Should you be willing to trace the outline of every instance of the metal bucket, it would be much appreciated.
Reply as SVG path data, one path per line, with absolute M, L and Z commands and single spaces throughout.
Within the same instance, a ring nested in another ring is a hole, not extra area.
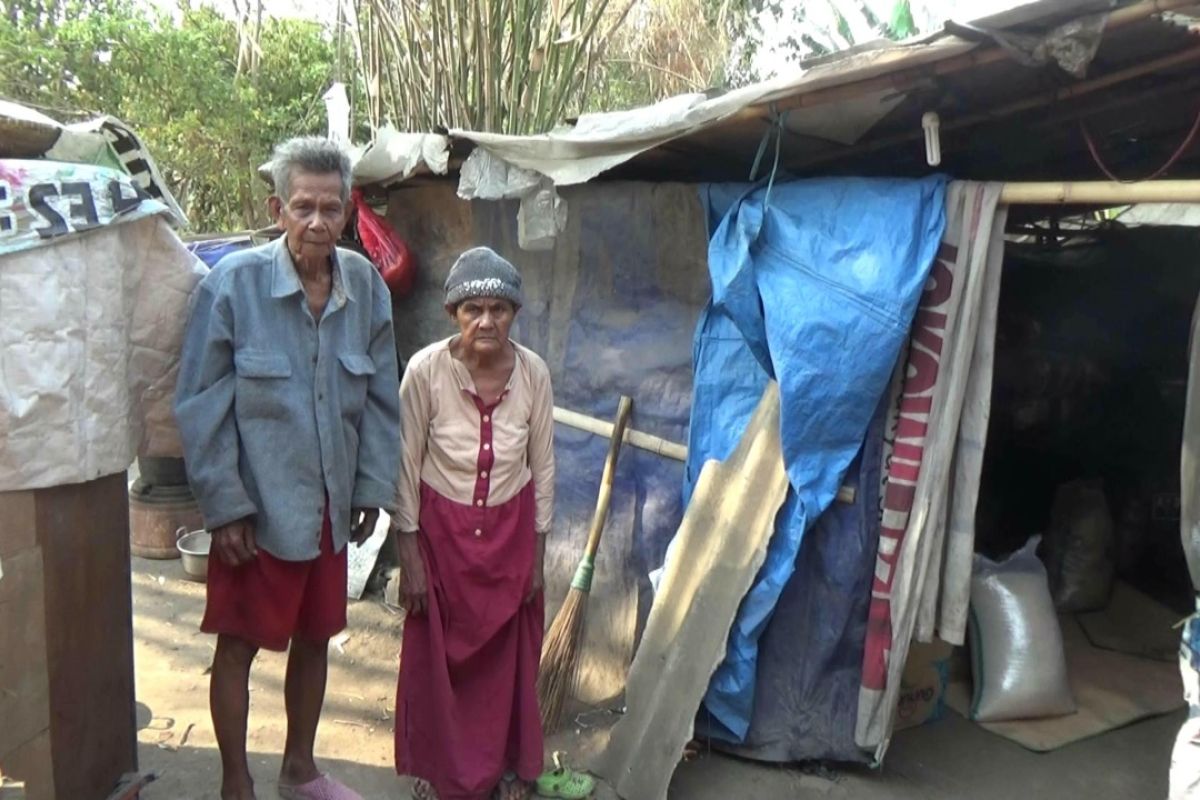
M 211 534 L 205 530 L 197 530 L 188 532 L 186 528 L 180 527 L 177 532 L 177 541 L 176 546 L 181 557 L 185 574 L 189 579 L 200 582 L 206 581 L 209 554 L 211 546 Z

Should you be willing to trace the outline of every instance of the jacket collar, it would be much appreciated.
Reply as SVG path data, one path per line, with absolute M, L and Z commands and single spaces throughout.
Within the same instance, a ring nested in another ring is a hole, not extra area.
M 272 262 L 271 295 L 275 298 L 284 298 L 304 291 L 289 251 L 286 246 L 286 234 L 280 236 L 271 244 Z M 348 301 L 352 302 L 356 299 L 351 286 L 345 279 L 336 246 L 331 255 L 333 268 L 332 277 L 331 300 L 336 308 L 340 308 Z

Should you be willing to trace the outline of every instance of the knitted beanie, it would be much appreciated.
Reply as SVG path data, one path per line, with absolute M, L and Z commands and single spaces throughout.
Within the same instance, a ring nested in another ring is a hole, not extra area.
M 487 247 L 476 247 L 463 252 L 452 267 L 445 282 L 446 305 L 456 306 L 466 300 L 480 298 L 496 298 L 508 300 L 517 306 L 522 305 L 522 282 L 519 272 L 512 264 Z

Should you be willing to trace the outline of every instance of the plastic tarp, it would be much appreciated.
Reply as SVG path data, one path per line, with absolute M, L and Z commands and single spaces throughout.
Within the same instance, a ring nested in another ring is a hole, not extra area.
M 190 292 L 206 270 L 183 246 L 161 214 L 61 236 L 42 246 L 0 256 L 0 427 L 0 492 L 84 482 L 126 470 L 136 455 L 175 456 L 182 454 L 171 406 Z
M 712 679 L 701 718 L 714 738 L 738 743 L 746 741 L 754 704 L 759 642 L 785 587 L 793 576 L 805 534 L 832 503 L 867 434 L 904 343 L 945 226 L 945 179 L 935 177 L 921 180 L 826 179 L 774 185 L 770 193 L 763 186 L 742 192 L 723 215 L 709 242 L 709 266 L 713 287 L 712 301 L 703 314 L 694 341 L 694 396 L 684 494 L 686 499 L 706 459 L 726 459 L 747 424 L 752 403 L 769 377 L 780 381 L 783 451 L 792 492 L 779 517 L 764 567 L 743 604 L 731 633 L 727 656 Z M 731 187 L 712 187 L 706 197 L 711 215 L 730 200 Z M 849 706 L 836 712 L 852 726 L 857 709 L 851 692 Z M 837 594 L 836 603 L 851 603 L 854 598 Z M 827 614 L 830 610 L 808 608 L 809 613 Z

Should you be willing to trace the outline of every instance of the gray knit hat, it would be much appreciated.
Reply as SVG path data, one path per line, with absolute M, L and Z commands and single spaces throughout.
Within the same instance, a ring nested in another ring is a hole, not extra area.
M 505 299 L 517 306 L 523 305 L 522 282 L 519 272 L 512 264 L 487 247 L 476 247 L 463 252 L 452 267 L 445 282 L 446 305 L 456 306 L 466 300 L 485 297 Z

